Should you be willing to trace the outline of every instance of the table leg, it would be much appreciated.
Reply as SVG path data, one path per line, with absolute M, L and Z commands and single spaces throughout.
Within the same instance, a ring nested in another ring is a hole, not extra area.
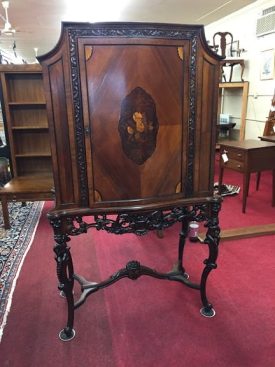
M 250 176 L 250 172 L 246 173 L 244 173 L 243 178 L 243 199 L 242 212 L 245 213 L 246 207 L 247 198 L 249 191 Z
M 261 176 L 261 172 L 257 172 L 256 175 L 256 191 L 260 190 L 259 189 L 260 180 Z
M 234 64 L 232 65 L 230 65 L 230 71 L 229 82 L 233 81 L 232 80 L 232 78 L 233 72 Z
M 275 206 L 275 170 L 272 170 L 272 206 Z
M 243 76 L 245 65 L 243 64 L 241 64 L 241 81 L 244 82 Z
M 7 197 L 6 195 L 2 195 L 1 197 L 2 209 L 4 225 L 5 230 L 6 229 L 10 229 L 10 223 L 9 219 L 8 204 Z

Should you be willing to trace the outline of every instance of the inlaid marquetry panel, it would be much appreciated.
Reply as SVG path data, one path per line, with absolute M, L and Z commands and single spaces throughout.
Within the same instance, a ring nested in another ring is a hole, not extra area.
M 92 165 L 94 181 L 94 188 L 101 193 L 101 200 L 133 199 L 174 194 L 178 183 L 181 179 L 182 135 L 182 126 L 188 129 L 187 114 L 184 118 L 183 98 L 184 72 L 183 60 L 178 56 L 178 47 L 168 47 L 160 45 L 115 45 L 111 46 L 93 45 L 93 55 L 86 60 L 86 79 L 88 94 L 89 114 L 92 146 Z M 172 69 L 167 68 L 167 60 L 173 65 Z M 84 50 L 90 50 L 91 46 L 86 45 Z

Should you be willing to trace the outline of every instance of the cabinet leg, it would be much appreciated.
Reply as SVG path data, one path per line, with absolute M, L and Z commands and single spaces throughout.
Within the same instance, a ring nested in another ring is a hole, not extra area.
M 188 279 L 189 277 L 189 276 L 185 271 L 184 267 L 183 266 L 183 254 L 186 241 L 186 238 L 188 234 L 188 227 L 189 221 L 187 217 L 183 219 L 183 220 L 181 223 L 181 231 L 179 235 L 179 239 L 178 256 L 177 270 L 184 274 L 185 278 Z
M 204 261 L 205 267 L 202 274 L 200 286 L 201 298 L 203 304 L 203 308 L 200 311 L 203 316 L 208 317 L 213 317 L 215 314 L 212 304 L 208 301 L 206 293 L 206 285 L 207 279 L 211 271 L 217 267 L 216 262 L 218 255 L 218 249 L 220 238 L 220 231 L 218 215 L 221 207 L 220 198 L 211 203 L 210 212 L 210 216 L 206 224 L 207 228 L 206 238 L 204 242 L 208 245 L 209 250 L 209 254 L 208 258 Z
M 56 244 L 54 248 L 55 255 L 55 259 L 57 264 L 57 275 L 59 283 L 58 288 L 66 298 L 67 304 L 67 312 L 68 314 L 66 327 L 59 333 L 59 338 L 63 341 L 68 341 L 74 338 L 75 334 L 75 330 L 73 329 L 74 319 L 74 298 L 73 294 L 74 280 L 74 272 L 72 259 L 70 249 L 67 245 L 67 243 L 69 240 L 68 236 L 62 232 L 62 223 L 60 219 L 55 219 L 51 221 L 54 229 L 54 236 Z
M 224 168 L 221 166 L 220 165 L 219 172 L 219 176 L 218 187 L 218 191 L 221 196 L 221 192 L 223 179 Z M 222 157 L 219 158 L 222 159 Z

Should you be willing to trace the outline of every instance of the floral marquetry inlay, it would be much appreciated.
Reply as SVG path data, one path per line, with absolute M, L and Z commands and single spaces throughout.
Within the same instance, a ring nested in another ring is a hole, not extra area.
M 182 188 L 181 182 L 178 182 L 178 184 L 176 186 L 175 192 L 178 193 L 182 192 L 181 191 L 181 186 Z
M 102 201 L 102 198 L 100 192 L 98 190 L 94 190 L 94 198 L 96 202 L 98 202 Z
M 118 128 L 121 140 L 123 150 L 127 157 L 137 164 L 140 165 L 144 163 L 154 152 L 156 145 L 156 139 L 159 126 L 156 111 L 155 103 L 153 99 L 145 90 L 140 87 L 137 87 L 128 95 L 123 99 L 121 106 L 121 113 Z
M 91 46 L 85 46 L 85 60 L 88 61 L 92 56 L 93 51 L 93 47 Z
M 177 52 L 178 50 L 178 55 L 181 60 L 183 60 L 183 53 L 184 55 L 183 51 L 183 47 L 178 47 Z

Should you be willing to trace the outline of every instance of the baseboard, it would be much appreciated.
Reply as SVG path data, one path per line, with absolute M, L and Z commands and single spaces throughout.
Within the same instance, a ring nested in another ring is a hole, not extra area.
M 259 236 L 275 234 L 275 223 L 270 223 L 272 224 L 259 225 L 244 227 L 230 229 L 224 230 L 221 231 L 221 240 L 230 240 L 246 238 Z

